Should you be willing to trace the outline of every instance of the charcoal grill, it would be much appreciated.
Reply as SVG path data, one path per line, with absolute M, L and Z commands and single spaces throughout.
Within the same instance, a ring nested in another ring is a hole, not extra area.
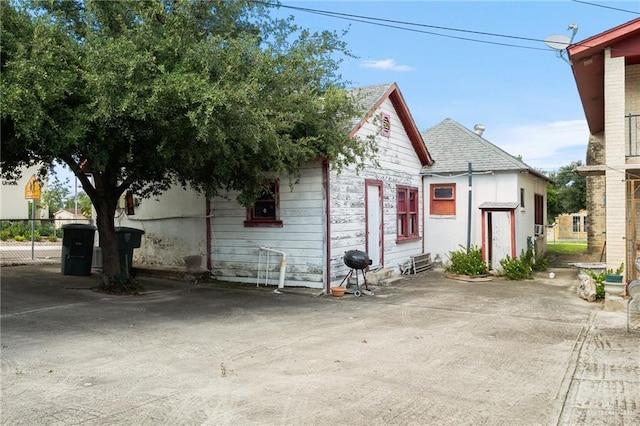
M 368 288 L 364 270 L 372 264 L 372 261 L 365 252 L 357 250 L 346 251 L 343 257 L 344 264 L 350 268 L 348 273 L 342 281 L 340 287 L 347 283 L 345 292 L 354 294 L 354 296 L 359 297 L 363 294 L 372 295 L 374 294 Z M 355 288 L 349 288 L 348 281 L 352 275 L 355 275 L 356 281 Z M 358 278 L 358 271 L 361 272 L 363 278 L 365 289 L 361 290 Z

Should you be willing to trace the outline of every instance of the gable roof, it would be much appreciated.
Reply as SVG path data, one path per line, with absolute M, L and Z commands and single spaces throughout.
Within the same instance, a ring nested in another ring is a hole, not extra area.
M 391 101 L 408 136 L 415 152 L 423 166 L 432 164 L 433 160 L 413 119 L 402 95 L 396 83 L 387 83 L 377 85 L 367 86 L 351 89 L 350 92 L 355 98 L 359 105 L 365 112 L 364 116 L 356 120 L 353 127 L 349 133 L 349 137 L 354 137 L 357 133 L 387 99 Z
M 82 215 L 84 216 L 82 212 L 80 207 L 76 208 L 69 208 L 61 209 L 55 212 L 54 215 L 60 215 L 65 213 L 71 215 Z
M 472 131 L 466 128 L 454 120 L 447 118 L 438 124 L 422 132 L 423 138 L 435 161 L 433 165 L 422 167 L 421 175 L 444 174 L 459 174 L 468 172 L 469 162 L 474 172 L 497 171 L 528 172 L 547 181 L 551 180 L 544 175 Z
M 591 134 L 598 134 L 604 130 L 604 52 L 607 48 L 611 48 L 611 57 L 625 57 L 625 65 L 640 64 L 640 17 L 577 43 L 567 46 L 567 53 L 572 65 L 572 70 L 588 125 Z

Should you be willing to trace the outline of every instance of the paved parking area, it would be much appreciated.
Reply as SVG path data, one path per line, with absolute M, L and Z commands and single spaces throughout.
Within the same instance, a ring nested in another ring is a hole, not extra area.
M 2 425 L 114 425 L 376 425 L 459 424 L 511 425 L 640 424 L 640 333 L 626 333 L 624 312 L 604 312 L 602 303 L 588 303 L 575 296 L 576 270 L 558 269 L 554 280 L 543 274 L 530 281 L 461 282 L 445 278 L 440 271 L 432 271 L 375 289 L 375 296 L 345 297 L 318 296 L 316 291 L 286 288 L 282 294 L 248 285 L 196 284 L 140 276 L 148 291 L 143 296 L 111 296 L 91 291 L 98 277 L 62 276 L 59 265 L 3 267 L 1 271 Z

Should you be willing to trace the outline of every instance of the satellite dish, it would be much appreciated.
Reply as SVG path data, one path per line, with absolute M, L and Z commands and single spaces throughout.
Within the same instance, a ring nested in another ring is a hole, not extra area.
M 562 35 L 551 35 L 544 40 L 544 43 L 549 47 L 555 50 L 560 51 L 564 50 L 571 44 L 571 40 L 568 36 Z

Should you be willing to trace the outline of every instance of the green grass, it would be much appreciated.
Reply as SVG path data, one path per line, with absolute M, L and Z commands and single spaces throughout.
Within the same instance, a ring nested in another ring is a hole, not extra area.
M 547 244 L 547 254 L 565 255 L 578 254 L 584 254 L 587 250 L 587 243 L 584 241 L 548 241 Z

